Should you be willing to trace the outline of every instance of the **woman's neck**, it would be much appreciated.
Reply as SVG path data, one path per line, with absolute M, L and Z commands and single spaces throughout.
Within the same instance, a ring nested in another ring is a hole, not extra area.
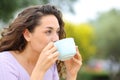
M 40 53 L 35 52 L 28 50 L 23 50 L 25 51 L 21 52 L 21 57 L 25 58 L 24 59 L 28 64 L 35 65 L 39 57 Z

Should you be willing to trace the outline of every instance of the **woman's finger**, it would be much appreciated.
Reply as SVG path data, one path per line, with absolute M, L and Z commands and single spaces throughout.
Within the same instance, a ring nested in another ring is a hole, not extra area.
M 55 58 L 59 56 L 59 52 L 57 51 L 55 52 L 52 54 L 51 53 L 52 58 Z
M 52 42 L 48 43 L 47 46 L 42 50 L 45 51 L 51 49 L 53 46 L 54 48 L 54 43 Z
M 76 46 L 76 53 L 75 58 L 80 59 L 78 60 L 82 60 L 82 57 L 78 49 L 78 46 Z
M 54 51 L 54 53 L 49 55 L 48 57 L 49 63 L 53 64 L 53 62 L 54 64 L 57 59 L 58 59 L 59 53 L 57 50 L 55 53 Z
M 73 57 L 73 60 L 80 65 L 82 65 L 82 60 L 79 60 Z
M 53 47 L 48 51 L 51 53 L 53 53 L 57 51 L 57 48 L 55 46 Z

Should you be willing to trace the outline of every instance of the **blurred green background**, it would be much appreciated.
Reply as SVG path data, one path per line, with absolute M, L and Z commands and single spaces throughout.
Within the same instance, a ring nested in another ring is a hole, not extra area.
M 91 20 L 87 20 L 86 22 L 81 22 L 75 23 L 63 17 L 65 22 L 65 30 L 68 38 L 69 37 L 74 37 L 76 44 L 79 48 L 81 54 L 83 58 L 83 65 L 78 74 L 77 80 L 120 80 L 120 41 L 120 9 L 112 8 L 110 9 L 102 12 L 98 14 L 96 18 Z M 75 3 L 83 1 L 84 0 L 1 0 L 0 3 L 0 31 L 9 24 L 12 20 L 12 19 L 16 17 L 17 13 L 27 6 L 50 3 L 57 6 L 63 13 L 63 15 L 67 13 L 69 14 L 76 15 L 74 7 L 75 5 Z M 87 9 L 90 13 L 90 10 L 87 4 L 85 9 Z M 95 2 L 92 2 L 96 0 L 91 0 L 91 2 L 91 4 Z M 89 1 L 90 3 L 90 0 L 88 0 L 88 2 L 86 0 L 86 5 Z M 103 5 L 99 5 L 102 6 L 106 6 L 105 4 Z M 75 18 L 71 20 L 75 21 Z M 113 1 L 117 1 L 119 0 L 115 0 Z M 106 3 L 109 4 L 109 3 L 110 2 Z

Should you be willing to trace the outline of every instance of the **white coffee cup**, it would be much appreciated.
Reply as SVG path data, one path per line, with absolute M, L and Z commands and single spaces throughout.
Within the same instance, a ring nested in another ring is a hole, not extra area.
M 72 58 L 76 53 L 76 48 L 75 43 L 73 38 L 64 38 L 66 39 L 62 39 L 55 42 L 54 44 L 57 48 L 59 53 L 60 53 L 58 59 L 62 61 L 68 60 Z

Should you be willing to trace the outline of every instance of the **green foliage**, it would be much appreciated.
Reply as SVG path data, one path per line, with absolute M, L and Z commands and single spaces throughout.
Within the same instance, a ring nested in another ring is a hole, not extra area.
M 4 22 L 8 22 L 9 20 L 9 19 L 13 18 L 13 16 L 14 12 L 18 10 L 19 9 L 23 8 L 29 5 L 34 4 L 34 1 L 28 0 L 1 0 L 0 3 L 0 20 L 2 20 Z M 35 1 L 36 1 L 37 0 L 35 0 Z
M 1 0 L 0 3 L 0 19 L 1 21 L 6 23 L 11 19 L 13 18 L 15 12 L 23 8 L 31 5 L 44 4 L 50 3 L 55 5 L 59 7 L 63 10 L 66 11 L 66 10 L 69 11 L 73 12 L 73 9 L 71 5 L 74 4 L 72 3 L 78 0 Z M 63 6 L 64 4 L 64 8 Z
M 101 14 L 97 19 L 98 20 L 96 20 L 91 23 L 95 26 L 96 30 L 96 34 L 97 38 L 96 42 L 97 50 L 97 55 L 98 55 L 97 57 L 107 58 L 111 60 L 114 63 L 120 64 L 120 41 L 119 43 L 120 39 L 120 10 L 117 10 L 113 9 L 109 11 Z M 111 72 L 112 77 L 111 75 L 112 79 L 113 78 L 112 80 L 118 80 L 120 79 L 119 75 L 120 77 L 120 66 L 119 64 L 119 69 L 117 73 L 115 74 L 116 73 Z M 114 74 L 114 76 L 112 75 Z
M 107 73 L 102 72 L 100 73 L 92 72 L 86 71 L 82 71 L 77 74 L 80 76 L 77 76 L 77 80 L 110 80 L 109 74 Z
M 13 13 L 16 9 L 17 8 L 13 6 L 17 6 L 16 3 L 17 0 L 13 0 L 8 3 L 8 0 L 2 0 L 0 3 L 0 19 L 4 19 L 2 20 L 6 22 L 8 19 L 9 18 L 11 18 L 11 14 L 13 14 Z M 13 2 L 12 3 L 12 1 L 13 1 Z M 4 6 L 5 5 L 7 6 Z
M 99 43 L 97 43 L 98 49 L 98 53 L 104 55 L 102 54 L 106 54 L 103 56 L 106 56 L 108 58 L 112 56 L 114 59 L 114 60 L 119 61 L 120 61 L 120 57 L 119 55 L 120 51 L 119 47 L 120 49 L 120 42 L 119 44 L 120 38 L 120 21 L 119 23 L 120 19 L 120 11 L 118 10 L 113 9 L 113 10 L 110 11 L 105 13 L 101 14 L 97 20 L 93 22 L 94 25 L 96 29 L 97 42 Z
M 69 23 L 66 22 L 65 28 L 66 32 L 66 36 L 69 37 L 73 37 L 76 43 L 76 44 L 78 47 L 83 58 L 84 63 L 85 62 L 89 59 L 94 55 L 96 51 L 94 43 L 94 39 L 95 39 L 94 35 L 94 31 L 93 27 L 88 24 L 80 24 L 76 25 Z

